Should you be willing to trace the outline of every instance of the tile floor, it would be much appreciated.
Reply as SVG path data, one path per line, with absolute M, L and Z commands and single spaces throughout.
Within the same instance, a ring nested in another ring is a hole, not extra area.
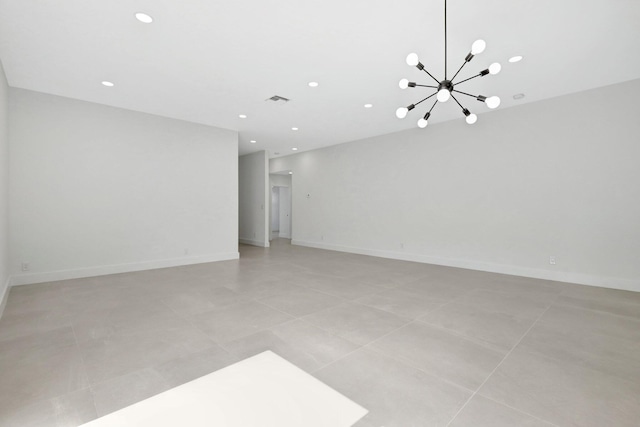
M 12 288 L 0 324 L 0 426 L 75 426 L 221 368 L 269 348 L 371 411 L 356 427 L 630 426 L 640 426 L 640 294 L 291 246 L 286 240 L 276 240 L 270 249 L 242 246 L 240 260 L 16 287 Z

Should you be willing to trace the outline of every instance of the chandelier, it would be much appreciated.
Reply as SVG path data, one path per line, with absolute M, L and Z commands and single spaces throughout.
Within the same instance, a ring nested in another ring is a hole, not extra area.
M 420 87 L 435 89 L 435 92 L 420 101 L 405 107 L 401 107 L 396 110 L 396 116 L 401 119 L 405 118 L 409 111 L 413 110 L 419 104 L 435 96 L 436 100 L 429 110 L 417 123 L 420 128 L 426 128 L 432 111 L 438 102 L 445 103 L 451 98 L 460 106 L 468 124 L 474 124 L 477 120 L 476 114 L 471 113 L 468 108 L 463 107 L 454 94 L 466 95 L 486 104 L 488 108 L 493 109 L 497 108 L 500 104 L 500 98 L 496 96 L 487 97 L 482 95 L 473 95 L 469 93 L 457 90 L 458 86 L 477 77 L 482 77 L 490 74 L 494 75 L 499 73 L 502 66 L 498 63 L 493 63 L 486 69 L 473 76 L 457 82 L 456 83 L 455 79 L 466 64 L 470 62 L 474 56 L 483 52 L 486 48 L 486 44 L 484 40 L 476 40 L 472 45 L 470 53 L 465 57 L 464 61 L 456 73 L 450 78 L 448 78 L 447 69 L 447 1 L 444 1 L 444 32 L 445 37 L 444 52 L 445 56 L 444 65 L 444 80 L 437 80 L 425 67 L 420 61 L 416 53 L 411 53 L 407 56 L 406 61 L 408 65 L 413 66 L 426 73 L 438 85 L 425 85 L 403 79 L 398 83 L 401 89 Z

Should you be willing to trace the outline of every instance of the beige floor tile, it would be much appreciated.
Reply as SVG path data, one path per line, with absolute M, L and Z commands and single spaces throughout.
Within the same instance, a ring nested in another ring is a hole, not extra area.
M 538 419 L 483 397 L 479 395 L 475 395 L 471 400 L 456 417 L 449 427 L 554 427 L 554 425 Z
M 303 317 L 303 320 L 318 327 L 348 340 L 354 343 L 362 345 L 366 344 L 406 324 L 408 320 L 387 312 L 355 303 L 346 303 L 339 306 L 334 307 Z
M 18 338 L 71 326 L 71 316 L 67 313 L 49 309 L 50 310 L 42 310 L 13 313 L 4 313 L 0 321 L 0 343 L 4 341 L 11 340 Z
M 484 381 L 503 358 L 505 353 L 490 349 L 462 337 L 423 323 L 414 322 L 374 342 L 371 347 L 389 356 L 394 357 L 428 373 L 471 390 L 476 390 Z
M 445 426 L 472 394 L 468 391 L 460 388 L 401 363 L 394 359 L 367 350 L 361 349 L 317 372 L 316 377 L 370 411 L 357 426 L 416 427 Z
M 194 325 L 206 333 L 217 342 L 221 343 L 241 338 L 247 336 L 293 319 L 293 317 L 289 315 L 257 302 L 247 302 L 234 305 L 220 310 L 198 314 L 192 318 Z
M 606 426 L 628 427 L 637 426 L 640 418 L 640 385 L 635 382 L 627 381 L 570 363 L 532 354 L 521 349 L 515 349 L 500 366 L 479 391 L 480 394 L 503 404 L 559 426 L 601 427 Z
M 483 289 L 476 289 L 452 301 L 456 303 L 468 305 L 480 308 L 490 312 L 498 313 L 525 318 L 535 319 L 541 314 L 550 306 L 550 302 L 542 301 L 534 295 L 529 293 L 513 292 L 508 293 Z
M 307 315 L 325 309 L 339 305 L 345 301 L 341 298 L 311 289 L 301 287 L 285 294 L 276 295 L 260 299 L 258 301 L 271 307 L 297 317 Z
M 294 320 L 238 340 L 225 343 L 224 347 L 239 360 L 247 358 L 268 350 L 272 351 L 304 370 L 311 373 L 360 347 L 355 344 L 318 328 L 300 320 Z
M 569 334 L 574 333 L 584 333 L 588 332 L 600 334 L 633 341 L 640 342 L 640 321 L 632 318 L 618 316 L 596 311 L 574 307 L 566 306 L 554 305 L 539 319 L 538 324 L 550 327 L 557 331 Z
M 0 413 L 14 406 L 23 406 L 40 400 L 47 399 L 67 394 L 88 387 L 88 379 L 71 327 L 64 327 L 52 331 L 42 332 L 5 341 L 0 342 L 0 372 L 2 372 L 0 383 Z
M 41 400 L 26 406 L 13 406 L 0 412 L 0 424 L 4 427 L 76 427 L 97 418 L 97 414 L 95 408 L 92 393 L 88 388 L 50 399 Z
M 314 274 L 310 274 L 303 279 L 301 278 L 299 282 L 300 286 L 307 287 L 324 293 L 351 300 L 374 294 L 383 291 L 385 288 L 357 281 L 358 280 L 347 278 L 339 278 Z
M 443 279 L 439 278 L 434 279 L 430 278 L 425 278 L 414 281 L 400 287 L 398 289 L 404 290 L 422 295 L 429 298 L 438 299 L 449 301 L 455 298 L 459 297 L 476 289 L 475 285 L 471 283 L 466 283 L 461 280 L 456 280 L 452 278 Z
M 95 384 L 91 386 L 98 418 L 128 406 L 139 401 L 143 400 L 167 390 L 171 388 L 169 383 L 164 379 L 160 373 L 150 368 L 139 370 Z
M 640 320 L 640 304 L 634 302 L 632 303 L 628 303 L 606 299 L 595 299 L 562 295 L 557 298 L 554 304 L 587 309 L 618 315 Z
M 357 299 L 355 302 L 368 306 L 392 313 L 399 316 L 412 320 L 433 311 L 447 302 L 447 300 L 429 297 L 423 293 L 410 291 L 405 289 L 393 289 Z
M 601 323 L 600 327 L 592 329 L 579 324 L 572 328 L 567 324 L 561 324 L 551 321 L 552 317 L 544 317 L 527 335 L 519 346 L 529 352 L 550 357 L 569 363 L 589 368 L 627 380 L 634 381 L 640 384 L 640 340 L 631 337 L 640 334 L 640 321 L 622 318 L 598 312 L 591 312 L 592 320 L 599 319 Z M 619 324 L 625 322 L 630 329 L 631 334 L 626 336 L 620 330 L 616 335 L 603 330 L 602 325 L 612 321 Z M 579 318 L 585 318 L 580 313 L 576 313 Z M 559 307 L 552 313 L 557 314 Z M 568 313 L 563 313 L 566 319 Z
M 209 348 L 214 345 L 213 340 L 203 332 L 186 322 L 182 327 L 164 327 L 140 329 L 132 328 L 119 331 L 93 339 L 86 340 L 79 343 L 80 351 L 90 383 L 95 384 L 134 371 L 157 365 L 176 358 Z
M 224 287 L 214 287 L 210 288 L 204 287 L 198 287 L 198 289 L 192 290 L 185 290 L 181 292 L 167 295 L 161 298 L 162 302 L 175 312 L 186 316 L 193 315 L 214 310 L 248 300 L 250 298 Z
M 219 346 L 216 345 L 210 348 L 196 352 L 174 359 L 153 367 L 153 370 L 160 374 L 170 387 L 172 388 L 216 371 L 240 360 L 233 356 Z
M 480 307 L 454 303 L 449 303 L 439 307 L 418 320 L 459 334 L 501 352 L 505 353 L 515 346 L 535 321 L 535 318 L 494 311 Z

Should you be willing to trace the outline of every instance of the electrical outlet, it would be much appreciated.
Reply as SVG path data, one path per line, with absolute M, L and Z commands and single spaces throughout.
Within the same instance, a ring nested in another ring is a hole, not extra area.
M 25 272 L 30 270 L 30 263 L 28 262 L 22 262 L 21 267 L 22 271 Z
M 549 259 L 549 264 L 552 265 L 556 265 L 556 260 L 555 256 L 550 256 Z

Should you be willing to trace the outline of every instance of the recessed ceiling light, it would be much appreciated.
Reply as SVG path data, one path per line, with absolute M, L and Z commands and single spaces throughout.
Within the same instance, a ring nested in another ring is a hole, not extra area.
M 145 13 L 139 12 L 135 14 L 136 19 L 143 23 L 151 23 L 153 22 L 153 18 L 149 15 Z
M 294 131 L 300 130 L 296 127 L 292 127 L 291 129 Z
M 102 81 L 101 84 L 107 87 L 113 87 L 114 85 L 114 83 L 109 81 Z
M 293 146 L 292 151 L 296 151 L 299 149 L 295 147 L 294 148 Z
M 371 104 L 364 104 L 364 108 L 371 108 L 374 106 Z
M 291 171 L 289 171 L 288 174 L 291 175 L 294 173 Z
M 518 100 L 522 99 L 526 96 L 524 95 L 526 94 L 520 93 L 513 95 L 513 99 Z
M 319 83 L 318 85 L 318 82 L 312 81 L 313 82 L 309 82 L 308 85 L 308 86 L 313 87 L 318 87 Z
M 247 116 L 243 114 L 240 114 L 239 117 L 240 118 L 244 119 L 248 117 Z
M 510 57 L 508 61 L 511 63 L 515 63 L 520 61 L 524 58 L 522 57 L 524 56 L 518 55 L 516 56 Z
M 252 144 L 254 144 L 258 141 L 254 140 L 250 140 L 251 145 Z

